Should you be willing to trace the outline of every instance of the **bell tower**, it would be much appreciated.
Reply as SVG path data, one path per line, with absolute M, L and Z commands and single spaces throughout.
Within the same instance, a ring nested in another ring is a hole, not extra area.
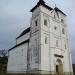
M 39 0 L 39 1 L 36 6 L 31 9 L 32 14 L 31 25 L 31 39 L 30 40 L 31 44 L 32 56 L 31 55 L 32 59 L 31 58 L 32 62 L 31 60 L 31 66 L 32 70 L 36 70 L 41 71 L 42 69 L 42 71 L 46 70 L 49 71 L 50 69 L 49 63 L 50 65 L 49 60 L 49 19 L 47 14 L 45 15 L 44 13 L 48 13 L 46 12 L 50 13 L 52 9 L 51 7 L 47 6 L 43 0 Z
M 72 62 L 70 53 L 71 51 L 69 50 L 68 41 L 66 21 L 66 14 L 65 14 L 58 8 L 57 7 L 53 8 L 52 8 L 47 5 L 46 4 L 44 1 L 45 0 L 39 0 L 37 4 L 31 9 L 32 14 L 31 23 L 31 29 L 30 33 L 31 31 L 30 40 L 30 71 L 37 73 L 37 72 L 43 74 L 65 74 L 72 75 L 73 71 L 72 73 Z M 66 66 L 67 64 L 67 68 Z

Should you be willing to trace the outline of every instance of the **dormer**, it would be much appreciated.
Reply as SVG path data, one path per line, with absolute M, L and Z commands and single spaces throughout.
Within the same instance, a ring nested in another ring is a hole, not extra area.
M 62 22 L 60 23 L 65 23 L 66 14 L 57 7 L 54 8 L 54 9 L 56 12 L 58 16 L 60 21 Z
M 59 16 L 58 12 L 54 11 L 56 10 L 54 8 L 51 12 L 51 15 L 54 20 L 59 20 Z

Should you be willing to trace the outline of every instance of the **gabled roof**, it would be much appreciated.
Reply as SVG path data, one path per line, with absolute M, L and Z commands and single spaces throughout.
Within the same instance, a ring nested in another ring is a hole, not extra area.
M 67 15 L 58 8 L 56 7 L 54 8 L 56 12 L 59 12 L 66 16 Z
M 17 45 L 16 45 L 7 51 L 10 51 L 15 48 L 24 44 L 29 42 L 29 38 L 28 40 L 26 40 L 21 43 Z
M 36 6 L 33 7 L 30 11 L 32 12 L 38 7 L 41 5 L 48 9 L 48 10 L 52 10 L 52 8 L 45 4 L 46 3 L 42 0 L 39 0 L 39 1 Z
M 23 31 L 16 39 L 17 39 L 30 31 L 30 27 L 29 27 Z

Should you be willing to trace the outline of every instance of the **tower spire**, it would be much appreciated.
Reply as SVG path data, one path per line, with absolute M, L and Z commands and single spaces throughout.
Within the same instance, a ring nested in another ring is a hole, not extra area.
M 44 4 L 45 4 L 44 0 L 39 0 L 39 2 L 37 3 Z
M 39 0 L 35 7 L 32 8 L 31 11 L 32 12 L 38 7 L 41 5 L 48 9 L 48 10 L 52 10 L 52 8 L 45 4 L 44 0 Z
M 45 1 L 43 0 L 38 0 L 41 1 Z

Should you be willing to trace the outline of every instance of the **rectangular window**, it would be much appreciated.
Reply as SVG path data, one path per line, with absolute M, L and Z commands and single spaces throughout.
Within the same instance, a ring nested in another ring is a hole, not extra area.
M 64 23 L 64 21 L 65 20 L 61 19 L 61 22 Z
M 45 44 L 47 44 L 48 43 L 47 38 L 46 36 L 45 38 Z
M 57 27 L 55 25 L 54 29 L 57 30 Z
M 47 26 L 47 21 L 48 20 L 44 19 L 44 25 Z
M 65 31 L 63 27 L 62 30 L 62 34 L 65 34 Z
M 39 25 L 38 24 L 38 20 L 35 20 L 35 26 Z

